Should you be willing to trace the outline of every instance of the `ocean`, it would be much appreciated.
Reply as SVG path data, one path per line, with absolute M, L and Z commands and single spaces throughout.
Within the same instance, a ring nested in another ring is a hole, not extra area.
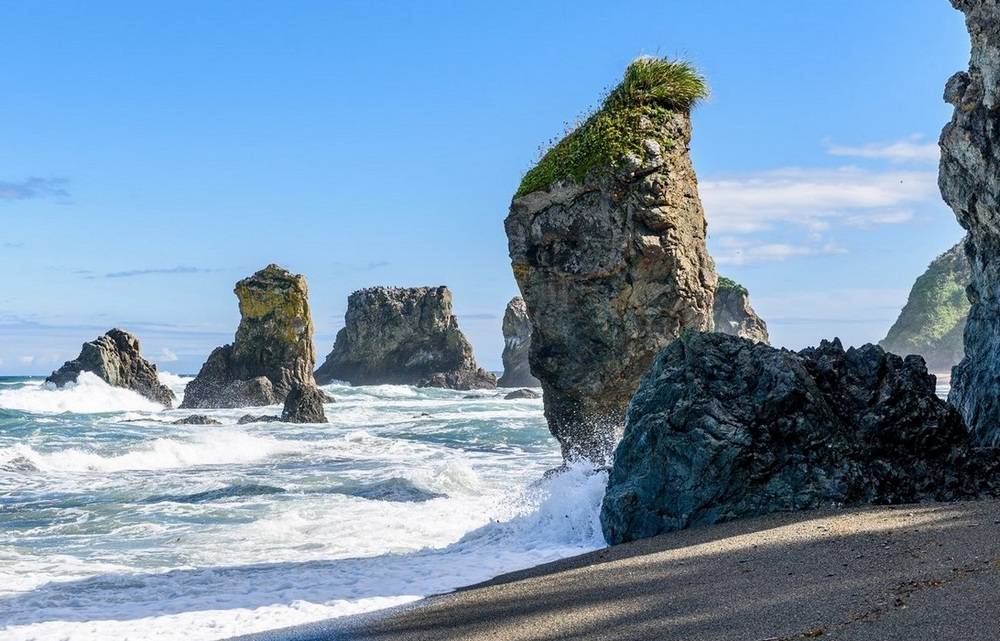
M 326 406 L 329 425 L 236 424 L 243 414 L 280 414 L 280 408 L 168 411 L 132 392 L 110 387 L 91 374 L 83 374 L 75 387 L 55 390 L 36 378 L 0 378 L 0 640 L 211 640 L 355 614 L 403 604 L 508 572 L 604 547 L 598 515 L 607 475 L 580 465 L 556 476 L 544 474 L 562 463 L 557 445 L 546 429 L 540 400 L 503 400 L 501 392 L 464 392 L 396 386 L 324 386 L 338 401 Z M 170 422 L 194 413 L 210 415 L 223 425 L 174 425 Z M 160 378 L 181 396 L 188 378 L 162 373 Z

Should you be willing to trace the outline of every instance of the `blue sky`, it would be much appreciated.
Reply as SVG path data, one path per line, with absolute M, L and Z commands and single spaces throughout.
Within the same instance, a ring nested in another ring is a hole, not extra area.
M 351 291 L 372 284 L 451 286 L 459 319 L 485 367 L 499 368 L 500 315 L 515 290 L 502 225 L 512 193 L 543 145 L 598 102 L 602 93 L 640 53 L 679 56 L 693 61 L 706 75 L 714 93 L 694 114 L 693 152 L 719 271 L 746 284 L 777 345 L 801 347 L 835 335 L 855 345 L 882 338 L 925 265 L 963 236 L 936 189 L 936 138 L 951 113 L 940 97 L 947 77 L 967 65 L 968 41 L 960 16 L 945 0 L 734 1 L 576 2 L 2 2 L 0 26 L 0 147 L 0 271 L 0 374 L 47 373 L 111 325 L 136 331 L 148 355 L 170 372 L 195 372 L 212 347 L 231 340 L 238 318 L 233 282 L 272 261 L 308 276 L 319 354 L 328 353 Z

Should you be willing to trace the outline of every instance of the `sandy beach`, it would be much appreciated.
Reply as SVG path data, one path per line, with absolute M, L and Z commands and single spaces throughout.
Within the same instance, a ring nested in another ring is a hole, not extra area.
M 261 635 L 254 639 L 341 640 L 538 640 L 545 639 L 604 640 L 769 641 L 816 638 L 852 640 L 996 640 L 1000 614 L 995 605 L 1000 592 L 1000 501 L 975 502 L 783 514 L 680 532 L 610 548 L 508 575 L 383 616 L 348 620 Z

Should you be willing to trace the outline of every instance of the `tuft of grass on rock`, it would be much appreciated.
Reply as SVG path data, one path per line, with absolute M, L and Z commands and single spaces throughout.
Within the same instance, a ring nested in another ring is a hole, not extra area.
M 744 296 L 749 296 L 748 290 L 742 285 L 731 279 L 720 275 L 718 277 L 717 292 L 724 290 L 734 290 L 743 295 Z
M 642 57 L 629 64 L 622 81 L 605 96 L 600 108 L 546 152 L 535 166 L 524 175 L 515 198 L 548 187 L 558 181 L 567 180 L 581 182 L 592 169 L 602 167 L 610 169 L 626 154 L 640 152 L 642 143 L 647 134 L 642 131 L 641 123 L 644 117 L 653 121 L 672 112 L 688 112 L 698 101 L 708 96 L 708 88 L 706 82 L 693 66 L 686 62 L 662 58 Z M 668 145 L 672 141 L 660 141 Z

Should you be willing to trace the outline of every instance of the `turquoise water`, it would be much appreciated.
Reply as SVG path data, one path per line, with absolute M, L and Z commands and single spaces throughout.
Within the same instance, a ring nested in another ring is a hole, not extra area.
M 235 424 L 246 409 L 206 411 L 223 426 L 171 425 L 190 411 L 166 410 L 128 391 L 113 389 L 86 374 L 74 389 L 48 390 L 39 379 L 0 378 L 0 639 L 216 639 L 391 606 L 603 545 L 597 514 L 606 478 L 581 467 L 546 481 L 542 474 L 560 463 L 558 447 L 546 430 L 539 400 L 506 401 L 494 391 L 467 399 L 468 393 L 397 386 L 361 387 L 326 386 L 338 402 L 326 405 L 329 425 Z M 187 379 L 164 374 L 163 379 L 180 395 Z M 254 408 L 253 413 L 279 413 L 279 408 Z

